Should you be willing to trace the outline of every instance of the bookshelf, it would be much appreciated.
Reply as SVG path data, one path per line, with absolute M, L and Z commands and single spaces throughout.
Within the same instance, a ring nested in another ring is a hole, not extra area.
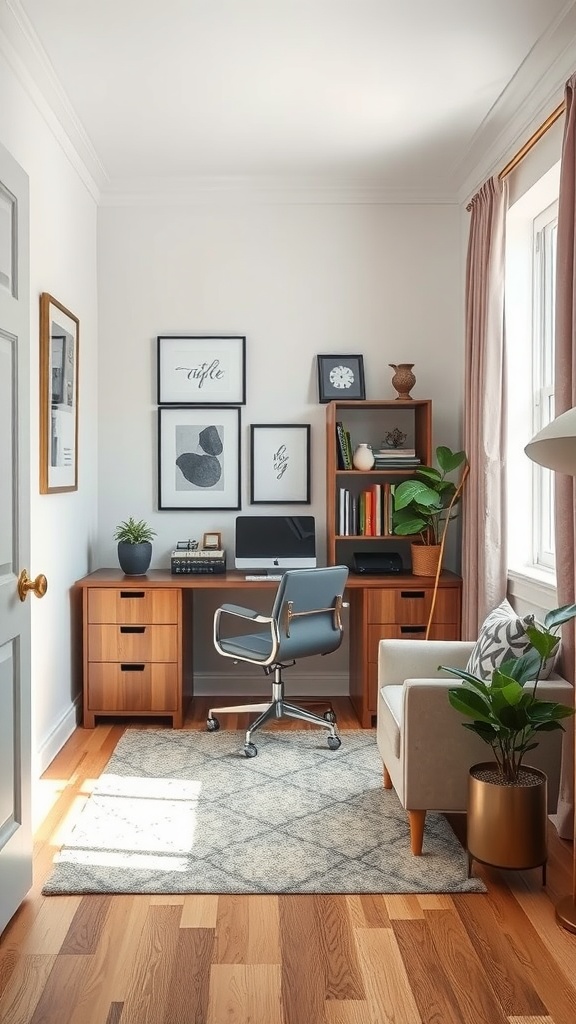
M 398 550 L 405 566 L 409 568 L 409 538 L 394 536 L 392 530 L 393 491 L 396 484 L 414 475 L 416 458 L 424 465 L 430 465 L 432 457 L 432 404 L 430 399 L 405 401 L 392 400 L 372 401 L 335 401 L 327 404 L 326 484 L 327 506 L 327 559 L 329 564 L 345 564 L 351 567 L 355 551 L 363 547 L 375 550 Z M 375 453 L 385 446 L 389 451 L 371 470 L 364 471 L 348 467 L 342 450 L 347 448 L 350 457 L 359 443 L 369 443 Z M 397 430 L 406 435 L 403 447 L 406 453 L 414 451 L 415 455 L 400 455 L 402 448 L 394 449 L 385 443 L 385 437 Z M 350 439 L 347 446 L 342 437 Z M 395 450 L 399 459 L 392 457 Z
M 403 572 L 354 577 L 354 586 L 348 587 L 349 615 L 349 660 L 350 698 L 363 728 L 373 727 L 377 707 L 379 643 L 381 639 L 424 639 L 432 605 L 435 609 L 429 638 L 440 640 L 458 640 L 461 634 L 461 577 L 443 569 L 438 582 L 437 598 L 434 604 L 434 577 L 416 577 L 411 574 L 410 537 L 397 537 L 391 531 L 391 495 L 393 486 L 414 475 L 415 465 L 392 465 L 388 460 L 367 471 L 344 468 L 336 425 L 340 422 L 349 437 L 349 454 L 362 442 L 369 443 L 375 452 L 383 446 L 382 442 L 396 430 L 406 435 L 405 449 L 413 449 L 422 466 L 432 463 L 432 405 L 430 400 L 394 401 L 337 401 L 328 403 L 326 413 L 327 441 L 326 445 L 327 547 L 327 564 L 345 564 L 352 570 L 356 551 L 395 552 L 402 556 Z M 361 495 L 378 492 L 381 500 L 376 502 L 376 526 L 373 509 L 369 533 L 366 524 L 366 507 L 361 517 L 359 511 Z M 349 495 L 350 506 L 346 515 L 342 513 L 343 491 Z

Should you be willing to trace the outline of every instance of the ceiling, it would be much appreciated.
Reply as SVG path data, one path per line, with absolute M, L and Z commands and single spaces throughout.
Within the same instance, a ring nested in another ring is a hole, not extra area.
M 576 39 L 575 4 L 555 0 L 355 0 L 0 0 L 0 25 L 20 54 L 101 191 L 160 187 L 161 183 L 273 182 L 376 187 L 401 195 L 455 195 L 501 130 L 497 112 L 514 102 L 516 112 L 538 81 L 546 88 L 546 71 L 566 49 L 566 39 Z

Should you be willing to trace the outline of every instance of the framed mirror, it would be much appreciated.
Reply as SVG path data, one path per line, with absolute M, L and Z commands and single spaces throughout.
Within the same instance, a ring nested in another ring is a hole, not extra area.
M 40 295 L 40 493 L 49 493 L 78 490 L 78 362 L 79 320 L 68 309 L 46 292 Z

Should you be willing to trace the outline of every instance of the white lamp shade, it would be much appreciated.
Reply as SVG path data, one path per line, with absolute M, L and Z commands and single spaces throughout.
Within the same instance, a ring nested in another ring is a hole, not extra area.
M 524 450 L 527 456 L 533 461 L 546 468 L 572 476 L 576 476 L 576 408 L 571 408 L 560 415 L 535 435 L 527 445 Z

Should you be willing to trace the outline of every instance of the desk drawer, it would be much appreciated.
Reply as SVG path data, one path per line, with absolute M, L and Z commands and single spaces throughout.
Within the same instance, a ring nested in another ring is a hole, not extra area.
M 88 658 L 90 662 L 178 662 L 178 629 L 177 625 L 88 624 Z
M 403 624 L 374 624 L 368 626 L 368 659 L 377 661 L 378 651 L 378 644 L 381 639 L 410 639 L 414 640 L 425 639 L 426 631 L 426 624 L 407 625 Z M 429 639 L 436 640 L 459 640 L 459 630 L 457 624 L 444 624 L 442 625 L 432 625 L 430 632 Z
M 401 623 L 406 625 L 427 623 L 432 601 L 433 586 L 410 586 L 405 588 L 376 589 L 368 593 L 368 623 Z M 437 595 L 434 613 L 434 623 L 459 623 L 460 593 L 458 588 L 440 588 Z
M 176 664 L 112 663 L 93 663 L 88 666 L 88 707 L 91 712 L 111 714 L 115 711 L 146 712 L 159 712 L 175 711 L 178 707 L 178 672 Z
M 176 624 L 178 620 L 178 593 L 173 590 L 155 588 L 143 589 L 129 588 L 89 588 L 88 593 L 88 623 L 152 624 Z

